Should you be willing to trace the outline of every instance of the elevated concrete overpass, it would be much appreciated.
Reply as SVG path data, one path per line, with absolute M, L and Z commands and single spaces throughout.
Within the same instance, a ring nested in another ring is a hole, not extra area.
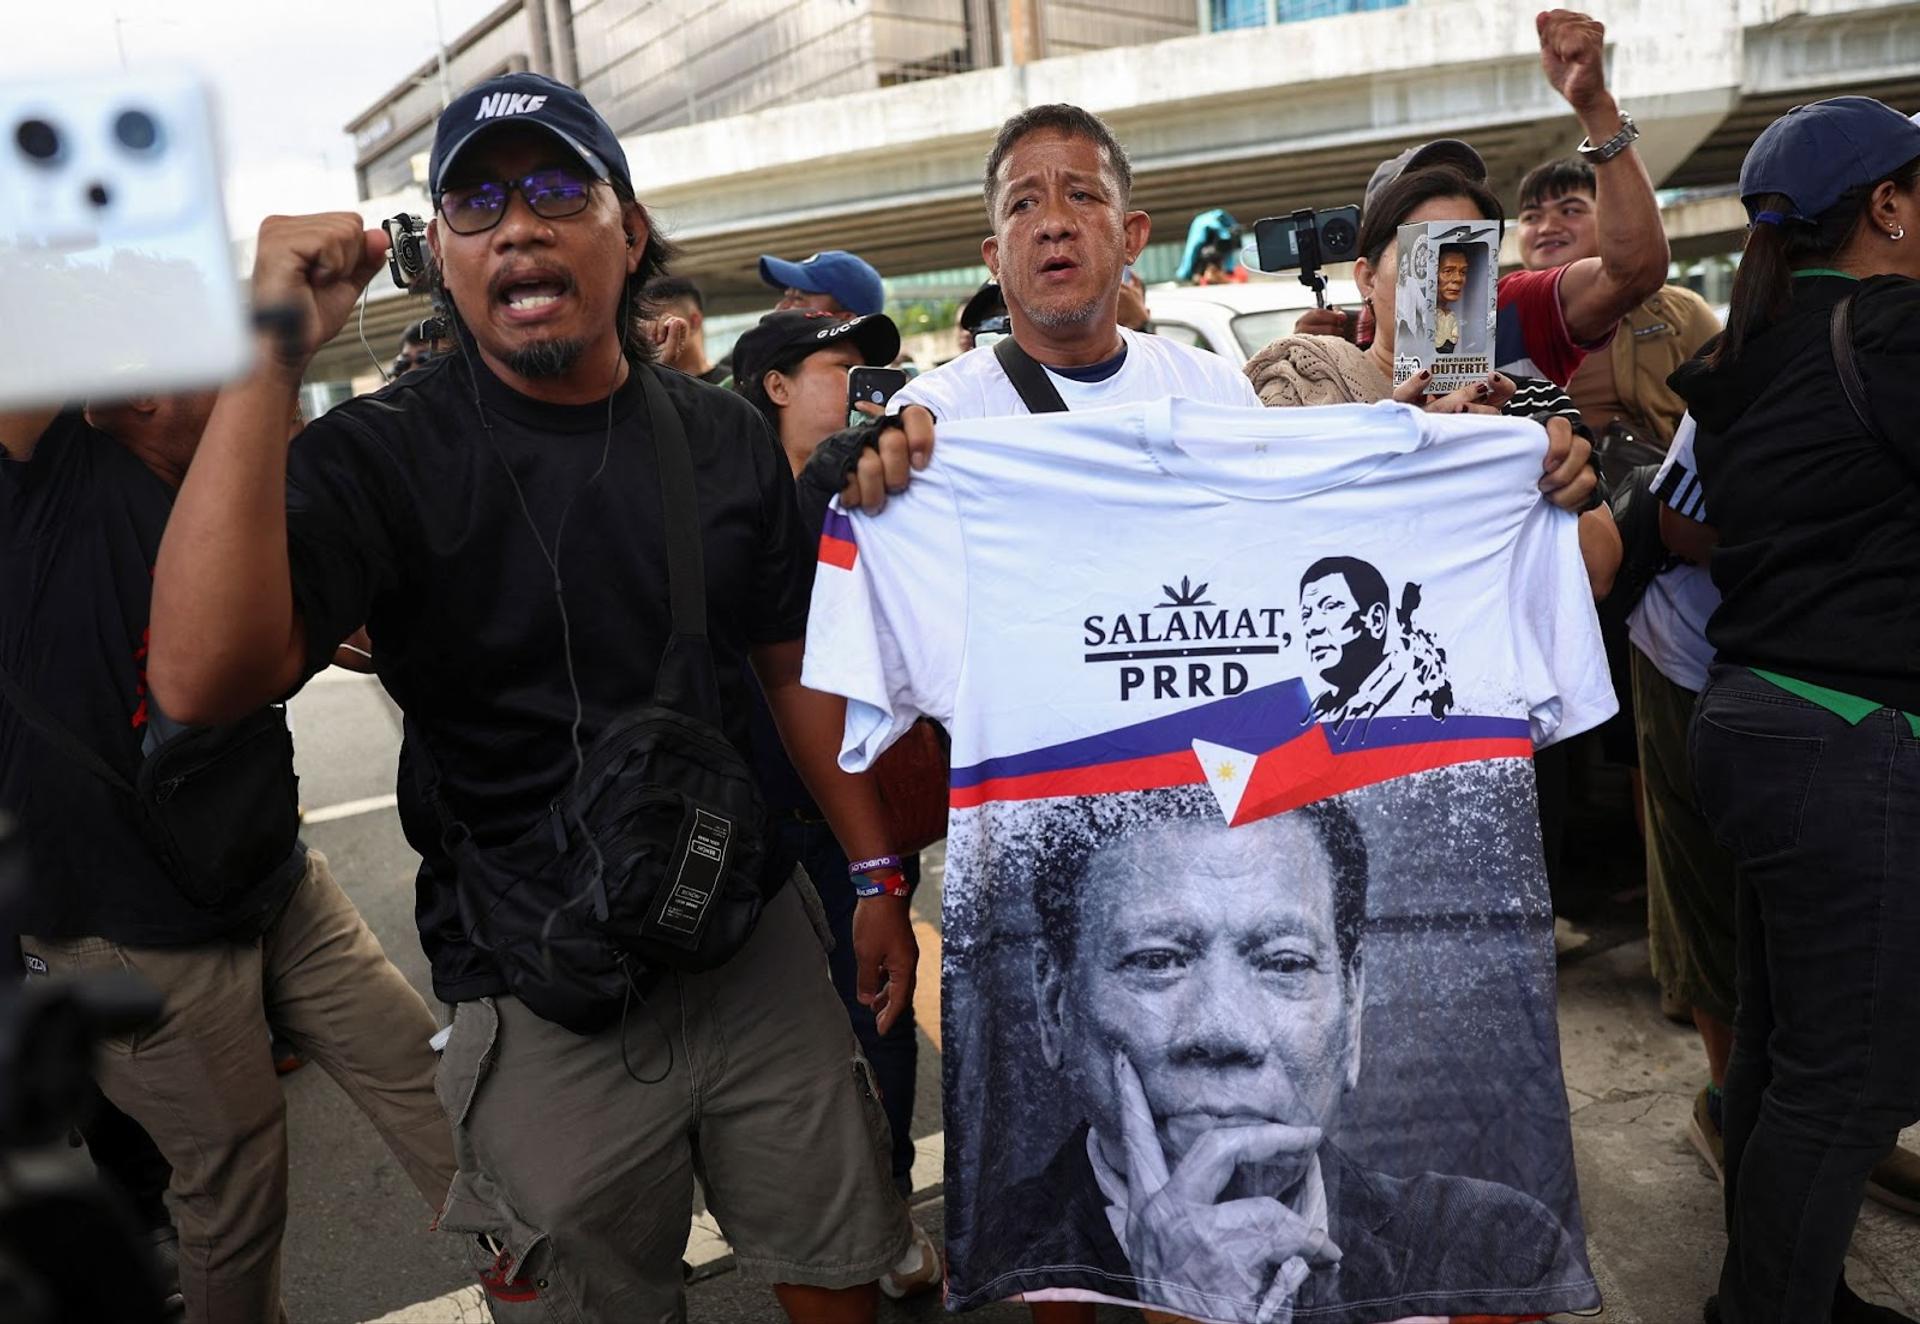
M 1136 170 L 1136 201 L 1155 215 L 1164 239 L 1204 208 L 1223 205 L 1244 220 L 1290 207 L 1355 201 L 1375 163 L 1407 143 L 1441 135 L 1465 137 L 1487 157 L 1496 186 L 1508 196 L 1527 167 L 1578 142 L 1579 130 L 1538 69 L 1533 0 L 1419 0 L 1404 8 L 1205 35 L 978 72 L 773 110 L 627 140 L 640 192 L 683 248 L 679 270 L 702 281 L 717 304 L 757 300 L 752 259 L 765 250 L 801 255 L 825 246 L 857 249 L 890 275 L 976 263 L 983 224 L 979 170 L 997 125 L 1025 105 L 1065 100 L 1102 113 L 1127 145 Z M 1609 30 L 1611 83 L 1643 128 L 1642 154 L 1662 185 L 1730 183 L 1755 133 L 1790 104 L 1850 90 L 1920 110 L 1920 4 L 1877 0 L 1631 0 L 1596 5 Z
M 1407 144 L 1445 135 L 1468 139 L 1487 157 L 1495 186 L 1509 202 L 1524 170 L 1578 142 L 1576 122 L 1540 74 L 1533 24 L 1539 0 L 1417 0 L 1403 8 L 1204 35 L 985 70 L 750 114 L 624 140 L 640 195 L 683 251 L 675 270 L 700 280 L 714 313 L 765 307 L 754 261 L 762 251 L 801 256 L 828 246 L 856 249 L 893 277 L 976 264 L 985 227 L 979 170 L 1004 118 L 1033 103 L 1068 101 L 1102 113 L 1127 145 L 1135 167 L 1135 202 L 1155 215 L 1157 240 L 1180 237 L 1193 213 L 1222 205 L 1244 221 L 1290 208 L 1355 202 L 1376 163 Z M 1847 92 L 1871 94 L 1905 110 L 1920 110 L 1920 0 L 1594 0 L 1608 27 L 1610 83 L 1644 130 L 1640 150 L 1659 185 L 1694 188 L 1730 184 L 1755 134 L 1792 104 Z M 1669 219 L 1677 258 L 1734 249 L 1744 219 L 1736 202 L 1691 203 Z M 381 278 L 369 299 L 366 334 L 383 360 L 420 301 L 402 298 Z M 362 376 L 369 368 L 352 324 L 316 364 L 315 379 Z M 370 222 L 399 210 L 425 210 L 416 190 L 363 204 Z

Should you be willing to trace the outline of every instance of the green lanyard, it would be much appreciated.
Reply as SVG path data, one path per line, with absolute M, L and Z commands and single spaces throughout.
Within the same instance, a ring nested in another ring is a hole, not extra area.
M 1817 277 L 1833 277 L 1858 282 L 1861 278 L 1839 270 L 1830 268 L 1813 268 L 1798 270 L 1792 273 L 1794 278 Z

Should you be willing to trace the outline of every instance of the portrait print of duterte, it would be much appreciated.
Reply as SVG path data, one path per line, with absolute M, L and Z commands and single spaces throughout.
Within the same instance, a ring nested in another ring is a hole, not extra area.
M 1308 662 L 1326 687 L 1314 697 L 1314 716 L 1337 725 L 1377 716 L 1444 716 L 1455 704 L 1443 648 L 1412 619 L 1421 599 L 1419 585 L 1405 585 L 1399 610 L 1391 609 L 1387 582 L 1373 564 L 1351 557 L 1328 557 L 1311 564 L 1300 580 L 1300 621 Z
M 1145 1301 L 1196 1320 L 1354 1324 L 1393 1316 L 1381 1303 L 1413 1299 L 1443 1314 L 1456 1303 L 1526 1301 L 1526 1291 L 1583 1275 L 1562 1223 L 1531 1195 L 1499 1183 L 1433 1172 L 1401 1177 L 1363 1167 L 1329 1139 L 1361 1074 L 1369 856 L 1360 827 L 1339 800 L 1326 800 L 1236 829 L 1214 819 L 1150 820 L 1085 852 L 1080 866 L 1044 873 L 1037 884 L 1034 978 L 1042 1056 L 1068 1087 L 1059 1103 L 1081 1119 L 1044 1169 L 995 1199 L 995 1244 L 973 1248 L 997 1265 L 1085 1266 L 1100 1273 L 1106 1293 Z

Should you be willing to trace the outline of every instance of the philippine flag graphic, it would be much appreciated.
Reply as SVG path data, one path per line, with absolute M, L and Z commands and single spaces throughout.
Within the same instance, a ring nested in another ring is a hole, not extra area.
M 852 520 L 836 506 L 830 506 L 826 513 L 818 548 L 818 562 L 845 570 L 851 570 L 856 563 L 858 552 Z
M 953 770 L 949 802 L 955 810 L 1000 801 L 1112 793 L 1203 783 L 1211 787 L 1227 825 L 1239 826 L 1358 788 L 1437 768 L 1492 759 L 1532 757 L 1532 744 L 1526 719 L 1463 715 L 1386 717 L 1334 725 L 1315 721 L 1305 683 L 1295 678 L 1110 732 Z

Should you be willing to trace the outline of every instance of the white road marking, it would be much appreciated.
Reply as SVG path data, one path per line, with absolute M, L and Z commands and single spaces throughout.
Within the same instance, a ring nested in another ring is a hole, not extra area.
M 491 1316 L 484 1302 L 484 1292 L 479 1286 L 471 1286 L 438 1298 L 385 1314 L 366 1324 L 489 1324 Z
M 395 807 L 397 803 L 397 794 L 389 793 L 383 795 L 363 798 L 305 811 L 302 817 L 303 826 L 334 821 Z
M 470 1286 L 437 1298 L 385 1314 L 363 1324 L 488 1324 L 490 1317 L 485 1307 L 483 1290 L 477 1286 Z M 733 1254 L 710 1213 L 702 1212 L 694 1217 L 684 1258 L 696 1271 Z M 941 1183 L 943 1175 L 944 1134 L 936 1133 L 915 1142 L 913 1185 L 915 1200 Z

